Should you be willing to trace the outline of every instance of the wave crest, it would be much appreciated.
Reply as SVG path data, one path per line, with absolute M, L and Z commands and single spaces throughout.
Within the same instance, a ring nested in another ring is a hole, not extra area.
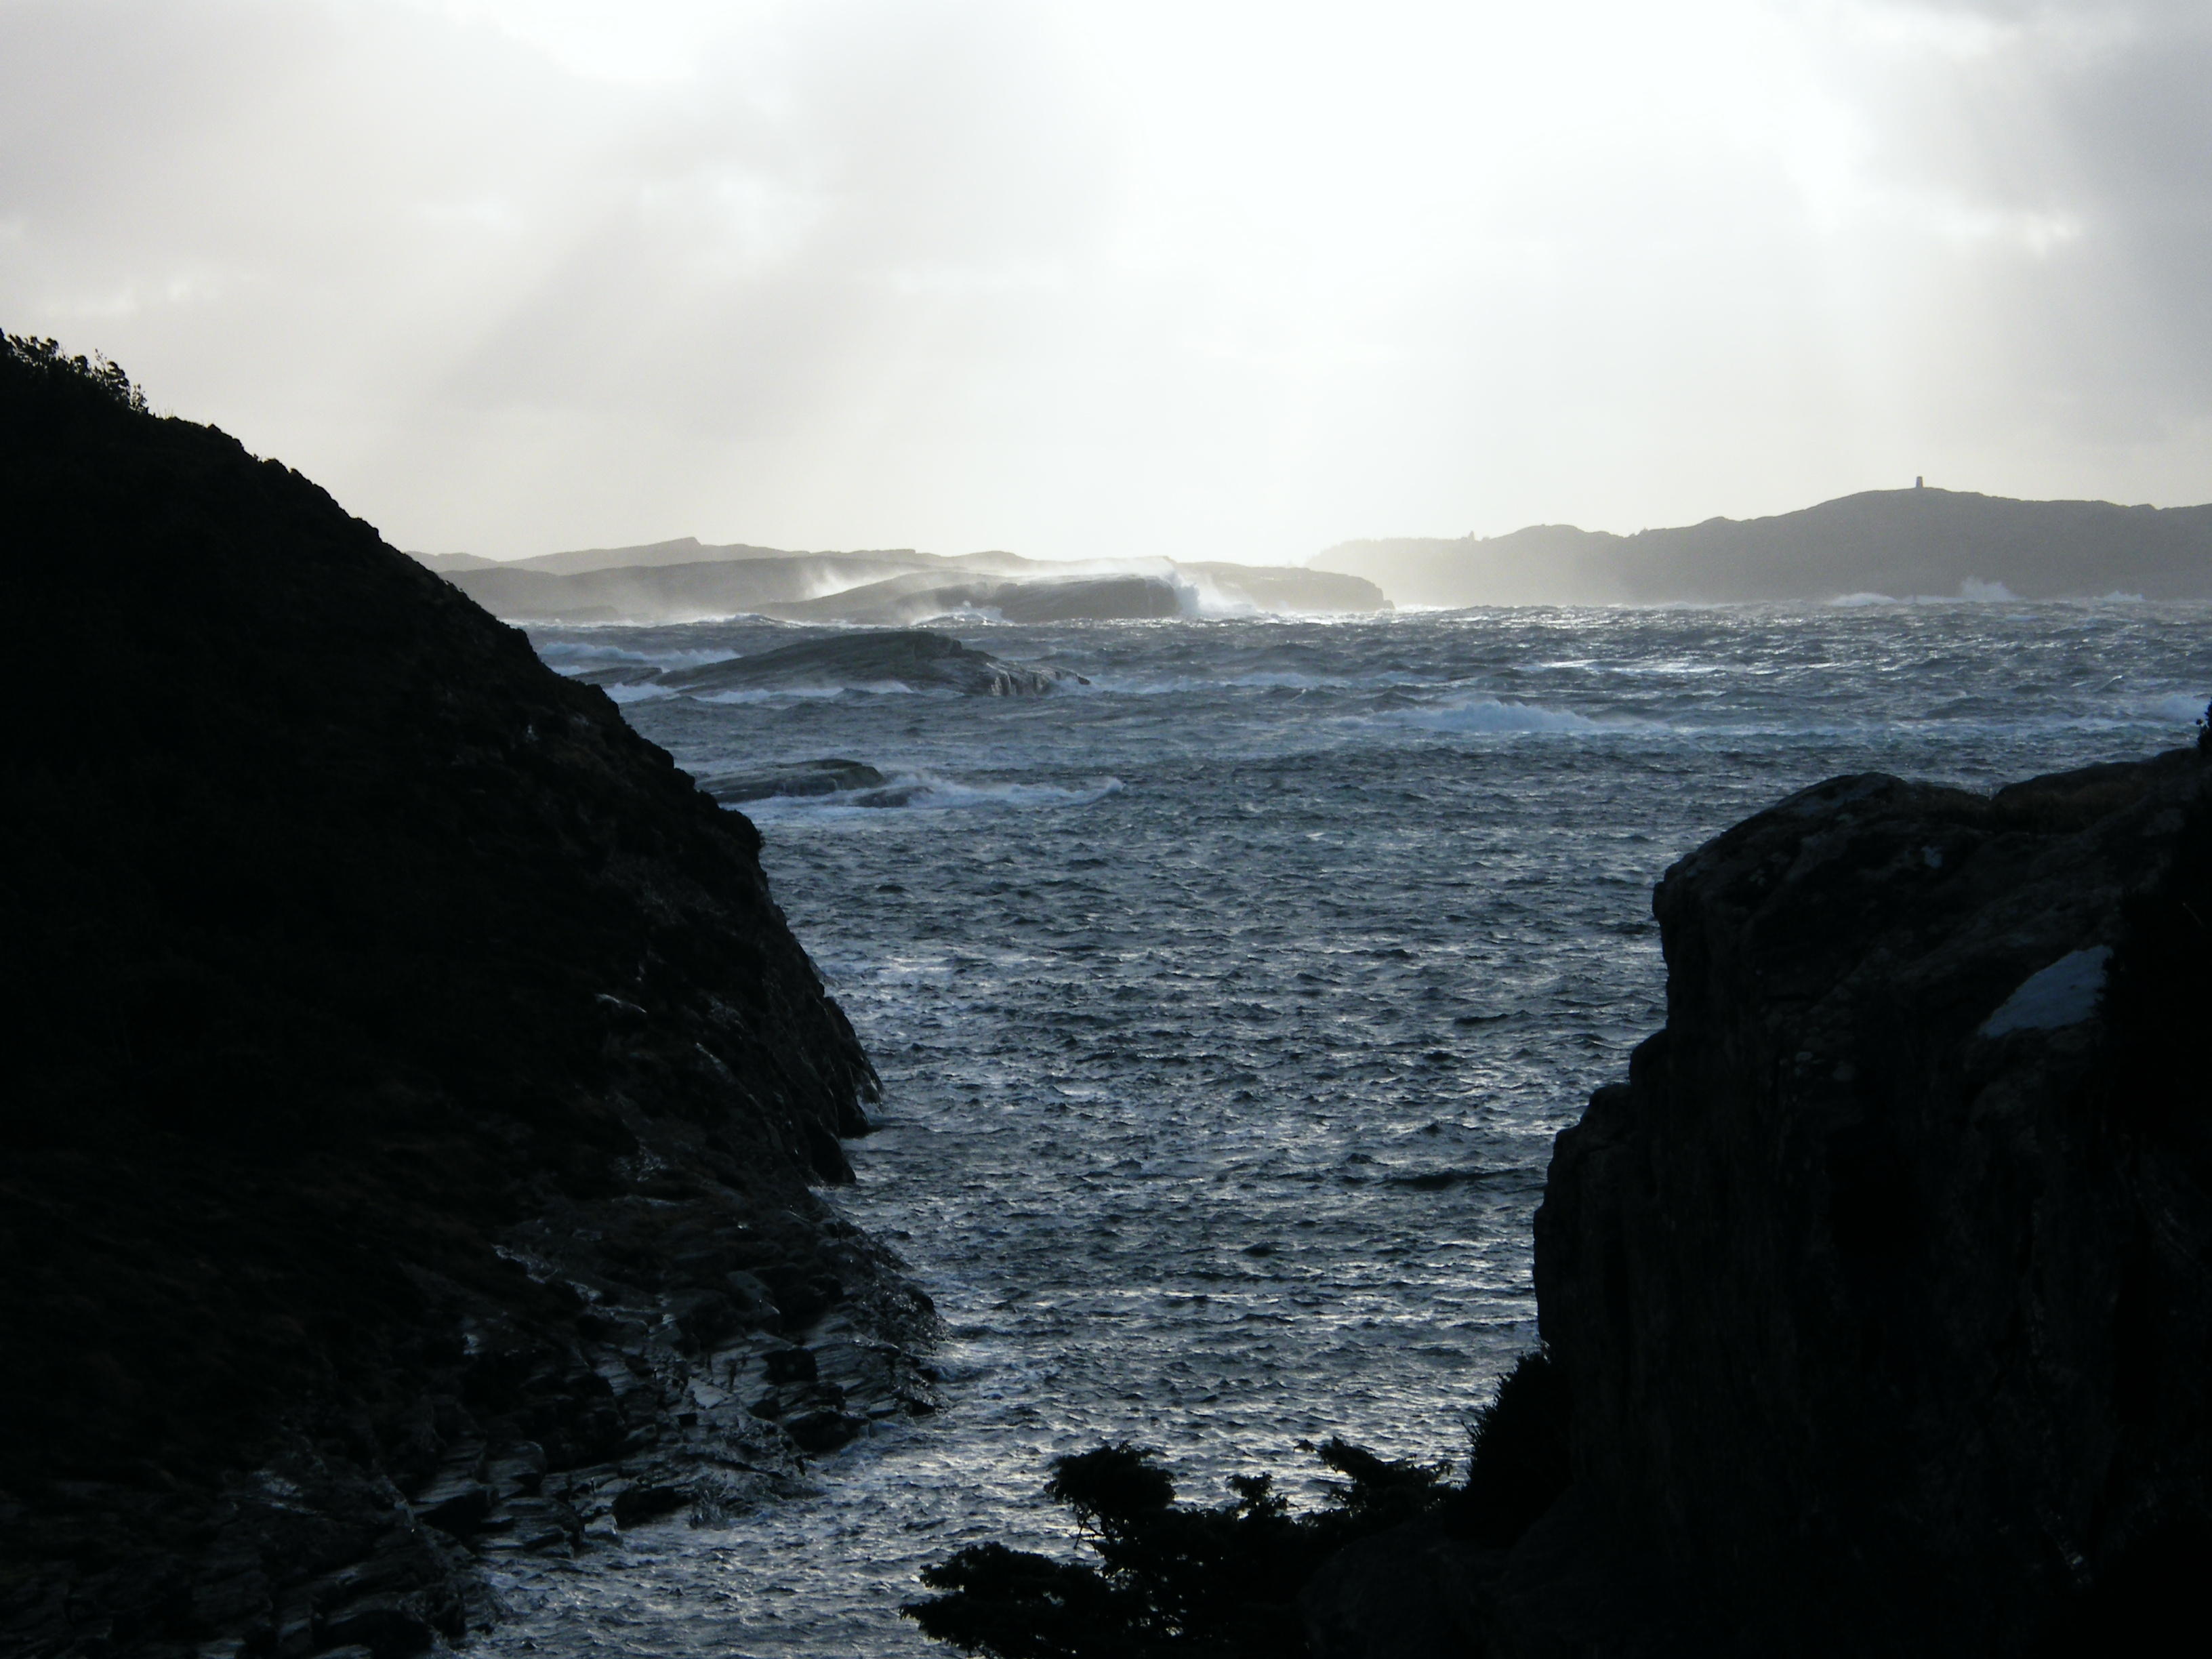
M 1449 703 L 1395 709 L 1379 717 L 1389 723 L 1443 732 L 1486 734 L 1543 733 L 1585 733 L 1604 729 L 1598 721 L 1568 710 L 1482 697 Z
M 1073 786 L 1022 782 L 971 783 L 942 778 L 926 772 L 893 773 L 880 787 L 807 796 L 775 796 L 744 801 L 740 808 L 749 816 L 760 820 L 865 816 L 888 811 L 1042 810 L 1087 806 L 1123 791 L 1121 780 L 1109 776 Z

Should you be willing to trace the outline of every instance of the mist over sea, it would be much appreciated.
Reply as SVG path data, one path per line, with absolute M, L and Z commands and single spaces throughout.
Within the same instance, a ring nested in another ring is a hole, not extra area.
M 875 807 L 831 796 L 751 803 L 777 896 L 884 1076 L 879 1133 L 849 1149 L 860 1179 L 834 1203 L 901 1250 L 945 1316 L 943 1413 L 876 1430 L 818 1464 L 818 1491 L 720 1528 L 650 1525 L 502 1584 L 519 1616 L 481 1644 L 496 1654 L 912 1655 L 939 1651 L 896 1614 L 920 1566 L 981 1539 L 1068 1548 L 1066 1519 L 1038 1494 L 1051 1455 L 1124 1437 L 1163 1449 L 1188 1496 L 1216 1497 L 1227 1474 L 1270 1467 L 1302 1489 L 1313 1466 L 1292 1443 L 1337 1433 L 1392 1455 L 1455 1455 L 1491 1381 L 1534 1336 L 1528 1231 L 1553 1136 L 1663 1019 L 1663 976 L 1649 893 L 1666 866 L 1713 833 L 1810 782 L 1873 769 L 1976 787 L 2182 744 L 2212 688 L 2212 605 L 1947 604 L 1773 608 L 1455 611 L 1332 623 L 1258 618 L 1034 628 L 943 625 L 997 657 L 1075 670 L 1091 683 L 1030 699 L 867 690 L 696 698 L 631 688 L 625 715 L 697 775 L 834 757 L 866 763 L 896 784 Z M 744 622 L 534 631 L 538 650 L 562 671 L 711 661 L 822 632 Z

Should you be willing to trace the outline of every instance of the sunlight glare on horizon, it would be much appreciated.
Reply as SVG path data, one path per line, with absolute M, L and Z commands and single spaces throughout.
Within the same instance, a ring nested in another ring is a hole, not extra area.
M 1957 489 L 2178 503 L 2212 498 L 2203 100 L 2212 22 L 2179 3 L 2061 6 L 1937 0 L 1704 0 L 1692 4 L 702 3 L 580 0 L 33 0 L 0 10 L 8 139 L 0 164 L 0 324 L 113 355 L 169 406 L 301 467 L 403 545 L 507 556 L 681 535 L 801 547 L 890 545 L 1293 562 L 1352 535 L 1494 533 L 1540 520 L 1613 529 L 1769 512 L 1923 474 Z

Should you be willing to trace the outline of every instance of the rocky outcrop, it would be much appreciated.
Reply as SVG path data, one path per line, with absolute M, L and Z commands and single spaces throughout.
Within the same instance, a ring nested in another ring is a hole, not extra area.
M 663 672 L 656 683 L 693 695 L 752 690 L 898 687 L 916 690 L 951 690 L 975 696 L 1037 696 L 1064 684 L 1084 682 L 1067 671 L 1010 664 L 940 633 L 911 629 L 844 633 L 797 642 L 738 658 Z
M 574 677 L 580 682 L 605 687 L 659 686 L 681 694 L 706 697 L 729 693 L 889 690 L 953 691 L 969 696 L 1040 696 L 1063 684 L 1088 684 L 1088 681 L 1069 671 L 1008 663 L 944 635 L 921 629 L 844 633 L 799 641 L 750 654 L 672 671 L 634 663 L 587 670 Z M 776 788 L 759 794 L 823 793 L 818 790 Z M 721 793 L 725 800 L 761 798 Z
M 927 1407 L 927 1307 L 884 1249 L 837 1220 L 811 1188 L 848 1176 L 839 1138 L 864 1131 L 873 1073 L 772 901 L 753 831 L 626 726 L 602 692 L 551 674 L 526 641 L 278 463 L 257 460 L 221 432 L 147 414 L 124 381 L 17 340 L 0 350 L 0 490 L 12 611 L 9 742 L 0 751 L 0 1648 L 13 1653 L 406 1654 L 495 1614 L 482 1564 L 575 1551 L 599 1529 L 676 1513 L 723 1517 L 799 1480 L 803 1461 L 890 1412 Z
M 2212 1110 L 2201 1022 L 2212 1000 L 2212 757 L 2185 751 L 2029 781 L 1987 796 L 1874 775 L 1840 778 L 1797 794 L 1716 839 L 1670 869 L 1654 897 L 1668 967 L 1668 1024 L 1558 1139 L 1535 1230 L 1535 1283 L 1548 1365 L 1526 1361 L 1488 1416 L 1467 1497 L 1480 1498 L 1486 1459 L 1559 1468 L 1565 1495 L 1502 1526 L 1463 1505 L 1338 1556 L 1301 1596 L 1319 1659 L 1686 1659 L 1729 1655 L 2040 1655 L 2161 1650 L 2195 1619 L 2212 1528 Z
M 1796 795 L 1702 848 L 1668 872 L 1655 897 L 1669 968 L 1668 1024 L 1558 1143 L 1535 1233 L 1542 1333 L 1571 1391 L 1577 1558 L 1601 1545 L 1645 1562 L 1672 1590 L 1615 1610 L 1611 1638 L 1566 1643 L 1539 1617 L 1504 1622 L 1514 1652 L 1623 1651 L 1636 1629 L 1700 1630 L 1686 1651 L 2026 1654 L 2087 1620 L 2104 1638 L 2198 1580 L 2212 1492 L 2212 1105 L 2199 1026 L 2212 974 L 2212 813 L 2201 756 L 2179 752 L 1972 794 L 1876 776 L 1844 777 Z M 1565 1568 L 1516 1557 L 1504 1591 L 1528 1597 Z M 2158 1565 L 2197 1555 L 2186 1583 Z

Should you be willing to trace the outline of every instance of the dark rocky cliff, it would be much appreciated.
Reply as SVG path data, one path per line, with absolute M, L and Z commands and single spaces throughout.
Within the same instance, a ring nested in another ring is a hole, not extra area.
M 524 640 L 285 468 L 212 429 L 147 414 L 124 385 L 16 340 L 0 351 L 0 509 L 11 623 L 0 885 L 0 1649 L 33 1653 L 179 1651 L 211 1641 L 288 1656 L 358 1643 L 390 1659 L 493 1613 L 473 1565 L 488 1553 L 570 1551 L 592 1529 L 680 1508 L 727 1513 L 791 1481 L 803 1453 L 848 1437 L 869 1415 L 927 1401 L 909 1343 L 930 1317 L 885 1252 L 831 1216 L 809 1187 L 849 1175 L 838 1139 L 861 1131 L 873 1073 L 769 895 L 754 832 L 625 726 L 603 692 L 552 675 Z
M 1796 796 L 1714 841 L 1670 870 L 1656 896 L 1668 966 L 1668 1023 L 1558 1144 L 1536 1231 L 1542 1331 L 1571 1394 L 1574 1492 L 1524 1543 L 1501 1585 L 1503 1649 L 1527 1653 L 1634 1651 L 1668 1627 L 1692 1650 L 1979 1654 L 2107 1650 L 2124 1626 L 2197 1594 L 2212 1531 L 2212 1099 L 2202 1030 L 2212 981 L 2212 806 L 2198 753 L 2036 780 L 1984 797 L 1875 776 L 1841 778 Z M 1545 1586 L 1606 1555 L 1642 1563 L 1608 1613 L 1591 1602 L 1563 1623 Z
M 2022 782 L 1989 797 L 1875 775 L 1839 778 L 1794 796 L 1711 842 L 1670 869 L 1654 897 L 1668 966 L 1668 1021 L 1557 1143 L 1535 1227 L 1535 1282 L 1548 1363 L 1523 1363 L 1567 1426 L 1549 1508 L 1501 1528 L 1462 1506 L 1343 1552 L 1302 1595 L 1311 1651 L 1323 1659 L 1686 1659 L 1731 1655 L 2030 1656 L 2163 1651 L 2197 1626 L 2212 1547 L 2212 1086 L 2203 1026 L 2212 1000 L 2212 756 L 2180 752 Z M 1485 1451 L 1543 1466 L 1554 1431 L 1541 1411 L 1492 1414 Z

